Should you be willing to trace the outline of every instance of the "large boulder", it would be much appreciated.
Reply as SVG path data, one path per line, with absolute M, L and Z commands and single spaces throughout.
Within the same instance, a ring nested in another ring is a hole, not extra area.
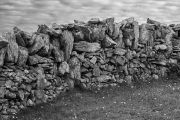
M 33 44 L 32 34 L 27 32 L 23 31 L 16 27 L 14 27 L 13 30 L 16 37 L 16 41 L 19 46 L 21 46 L 25 47 L 29 46 Z
M 147 24 L 142 24 L 140 27 L 140 29 L 139 34 L 140 32 L 139 36 L 139 40 L 140 38 L 139 43 L 144 44 L 146 44 L 149 40 L 149 42 L 153 43 L 154 39 L 154 36 L 152 31 L 156 30 L 155 29 L 153 25 Z
M 38 35 L 34 36 L 33 35 L 33 39 L 35 39 L 35 41 L 33 45 L 28 48 L 28 51 L 30 55 L 33 55 L 37 53 L 41 56 L 43 56 L 47 55 L 50 48 L 50 46 L 49 41 L 50 43 L 49 39 L 49 35 L 45 34 L 38 34 L 40 35 L 36 34 Z
M 57 73 L 58 71 L 58 76 L 61 76 L 65 74 L 65 73 L 69 73 L 69 64 L 68 66 L 67 62 L 63 61 L 65 62 L 60 63 L 59 67 L 58 65 L 58 69 Z
M 95 42 L 102 41 L 105 39 L 105 35 L 106 27 L 101 25 L 97 25 L 99 26 L 91 26 L 90 28 L 92 32 L 90 35 L 91 39 L 91 42 Z

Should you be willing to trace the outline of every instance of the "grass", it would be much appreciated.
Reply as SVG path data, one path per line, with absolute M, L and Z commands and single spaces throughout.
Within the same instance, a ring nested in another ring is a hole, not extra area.
M 175 78 L 171 77 L 171 78 L 164 80 L 160 80 L 149 83 L 144 83 L 140 85 L 135 85 L 135 87 L 131 88 L 128 86 L 122 85 L 118 87 L 113 87 L 105 88 L 101 90 L 93 91 L 82 91 L 78 89 L 73 90 L 64 95 L 62 95 L 57 98 L 52 102 L 47 104 L 43 104 L 26 109 L 21 111 L 16 117 L 17 120 L 180 120 L 180 83 L 178 78 L 176 76 Z

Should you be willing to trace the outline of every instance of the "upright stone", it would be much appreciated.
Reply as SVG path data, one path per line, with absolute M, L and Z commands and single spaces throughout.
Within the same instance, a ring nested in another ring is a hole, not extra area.
M 136 50 L 138 46 L 139 36 L 139 27 L 138 22 L 134 21 L 133 24 L 133 26 L 135 38 L 133 42 L 133 49 L 135 49 Z
M 72 52 L 74 40 L 74 38 L 71 32 L 67 30 L 65 30 L 64 32 L 63 30 L 62 37 L 62 42 L 64 46 L 64 60 L 67 61 L 68 61 Z
M 7 49 L 7 47 L 0 49 L 0 67 L 4 65 L 4 61 Z
M 9 43 L 7 47 L 7 50 L 5 58 L 6 62 L 17 63 L 18 57 L 18 50 L 19 52 L 18 43 L 17 45 L 16 40 L 14 34 L 12 34 L 8 32 L 4 32 L 2 36 L 4 38 L 2 39 L 6 39 L 10 42 Z
M 74 57 L 71 58 L 68 63 L 69 64 L 69 68 L 70 78 L 74 79 L 75 80 L 80 80 L 81 79 L 81 75 L 80 70 L 81 72 L 81 66 L 80 62 L 78 58 L 74 56 Z
M 0 49 L 4 48 L 5 47 L 9 44 L 9 41 L 3 37 L 0 37 Z
M 28 57 L 28 52 L 27 48 L 20 46 L 19 47 L 19 54 L 17 64 L 18 66 L 22 66 L 26 64 Z

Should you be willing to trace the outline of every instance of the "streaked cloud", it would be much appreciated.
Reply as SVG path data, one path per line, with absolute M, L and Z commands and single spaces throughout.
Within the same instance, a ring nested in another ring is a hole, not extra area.
M 93 17 L 98 17 L 101 19 L 109 17 L 115 17 L 115 21 L 120 21 L 123 19 L 130 17 L 135 17 L 135 20 L 139 21 L 139 23 L 145 22 L 148 17 L 162 22 L 169 23 L 173 22 L 180 23 L 180 17 L 177 12 L 180 11 L 180 0 L 173 0 L 169 1 L 165 0 L 147 0 L 149 1 L 141 0 L 0 0 L 0 35 L 4 31 L 12 31 L 13 27 L 17 26 L 21 29 L 31 32 L 36 31 L 39 24 L 47 24 L 49 27 L 53 23 L 64 24 L 73 22 L 74 19 L 86 21 Z

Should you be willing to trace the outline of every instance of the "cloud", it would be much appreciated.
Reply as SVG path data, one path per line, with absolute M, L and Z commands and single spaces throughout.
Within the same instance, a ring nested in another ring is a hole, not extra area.
M 11 0 L 0 0 L 0 29 L 0 35 L 4 31 L 12 31 L 13 26 L 17 26 L 23 30 L 31 32 L 36 31 L 39 24 L 47 24 L 49 27 L 53 23 L 63 24 L 73 22 L 74 18 L 75 19 L 86 21 L 93 17 L 97 17 L 101 19 L 109 17 L 115 17 L 115 21 L 120 21 L 128 17 L 135 17 L 135 20 L 139 21 L 139 23 L 146 22 L 147 17 L 155 19 L 162 22 L 169 23 L 175 21 L 177 22 L 180 18 L 177 11 L 180 11 L 180 4 L 179 0 L 173 0 L 169 1 L 163 0 L 147 0 L 149 1 L 141 0 L 15 0 L 17 1 Z

